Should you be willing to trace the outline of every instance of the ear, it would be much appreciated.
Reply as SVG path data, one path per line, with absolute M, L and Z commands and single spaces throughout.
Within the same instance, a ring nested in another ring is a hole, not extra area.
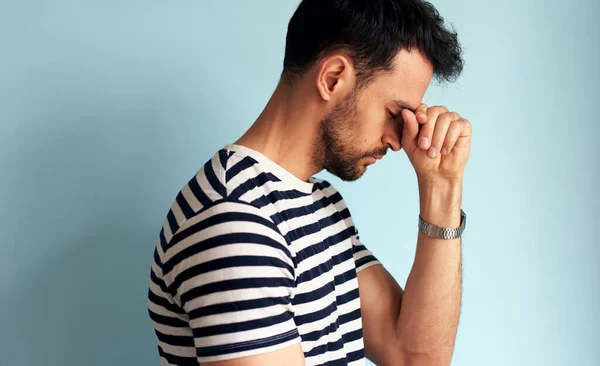
M 316 86 L 321 98 L 326 101 L 329 101 L 334 98 L 338 98 L 340 99 L 352 90 L 355 82 L 355 71 L 353 65 L 346 56 L 338 54 L 327 57 L 323 60 L 317 75 Z

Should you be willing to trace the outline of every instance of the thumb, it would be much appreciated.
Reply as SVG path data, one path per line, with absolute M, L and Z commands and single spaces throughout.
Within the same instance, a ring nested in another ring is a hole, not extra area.
M 408 109 L 404 108 L 401 113 L 404 122 L 403 127 L 403 134 L 401 144 L 404 150 L 408 153 L 414 151 L 417 147 L 417 139 L 419 131 L 419 124 L 416 117 L 414 113 Z

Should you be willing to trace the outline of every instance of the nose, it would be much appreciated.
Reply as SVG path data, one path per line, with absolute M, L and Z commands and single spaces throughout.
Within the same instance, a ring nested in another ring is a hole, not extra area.
M 400 124 L 396 122 L 393 122 L 387 126 L 386 130 L 383 135 L 382 139 L 382 143 L 387 146 L 392 150 L 396 152 L 401 149 L 401 135 Z

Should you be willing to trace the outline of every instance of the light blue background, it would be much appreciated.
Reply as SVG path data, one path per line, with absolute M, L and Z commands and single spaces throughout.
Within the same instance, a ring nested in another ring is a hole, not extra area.
M 152 327 L 146 312 L 146 294 L 151 256 L 162 221 L 177 191 L 216 150 L 241 135 L 259 114 L 276 85 L 281 68 L 287 23 L 298 1 L 34 1 L 0 2 L 0 268 L 0 365 L 158 365 Z M 597 231 L 600 218 L 599 100 L 600 28 L 596 19 L 600 6 L 596 0 L 497 1 L 439 0 L 433 2 L 460 33 L 467 63 L 463 77 L 456 84 L 431 87 L 425 103 L 446 105 L 470 119 L 475 127 L 472 153 L 465 177 L 463 207 L 470 217 L 464 239 L 464 301 L 453 365 L 598 365 L 600 357 L 600 251 Z M 414 174 L 403 152 L 386 157 L 356 184 L 333 181 L 345 195 L 364 240 L 403 286 L 414 256 L 418 199 Z

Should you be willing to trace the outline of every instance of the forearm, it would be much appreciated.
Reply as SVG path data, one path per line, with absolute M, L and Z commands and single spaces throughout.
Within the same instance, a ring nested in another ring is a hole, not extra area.
M 448 240 L 431 238 L 419 231 L 415 259 L 404 290 L 400 313 L 397 320 L 396 334 L 403 351 L 411 365 L 449 365 L 452 357 L 458 324 L 461 300 L 461 239 Z M 419 182 L 420 204 L 420 213 L 425 221 L 444 227 L 458 227 L 460 223 L 460 215 L 462 188 L 461 182 L 447 183 Z

